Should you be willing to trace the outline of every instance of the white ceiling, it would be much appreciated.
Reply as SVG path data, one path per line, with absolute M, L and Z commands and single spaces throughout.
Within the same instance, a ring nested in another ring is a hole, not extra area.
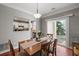
M 43 15 L 45 15 L 51 12 L 56 12 L 62 8 L 64 8 L 70 6 L 76 5 L 76 3 L 38 3 L 38 12 Z M 28 13 L 32 15 L 36 13 L 37 4 L 35 3 L 4 3 L 4 5 L 17 9 Z M 52 11 L 52 8 L 56 8 L 54 9 Z M 73 7 L 72 6 L 72 8 L 73 8 Z

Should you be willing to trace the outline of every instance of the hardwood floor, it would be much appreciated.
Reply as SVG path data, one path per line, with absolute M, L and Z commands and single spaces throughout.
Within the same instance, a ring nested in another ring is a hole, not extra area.
M 62 46 L 58 45 L 57 48 L 57 56 L 72 56 L 72 50 L 68 48 L 66 48 Z M 7 53 L 0 54 L 0 56 L 9 56 L 11 54 L 9 52 L 5 52 Z M 16 51 L 17 51 L 17 50 L 16 49 Z
M 66 48 L 62 46 L 58 45 L 57 48 L 57 56 L 72 56 L 72 49 Z

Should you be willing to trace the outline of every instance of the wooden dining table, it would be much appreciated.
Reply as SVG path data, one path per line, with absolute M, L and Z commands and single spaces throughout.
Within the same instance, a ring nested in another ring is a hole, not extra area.
M 46 43 L 50 41 L 47 40 L 47 37 L 42 37 L 44 38 L 40 38 L 39 41 L 32 40 L 28 42 L 27 41 L 21 44 L 20 43 L 21 51 L 27 52 L 25 53 L 29 53 L 27 54 L 30 55 L 30 56 L 34 54 L 39 51 L 41 51 L 41 45 Z

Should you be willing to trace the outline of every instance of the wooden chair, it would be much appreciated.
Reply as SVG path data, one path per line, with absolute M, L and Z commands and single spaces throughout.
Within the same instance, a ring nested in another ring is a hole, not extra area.
M 36 38 L 36 32 L 32 32 L 32 39 L 35 38 Z
M 16 54 L 12 44 L 10 40 L 8 41 L 10 48 L 10 55 L 13 56 L 23 56 L 26 55 L 22 52 L 17 52 Z
M 48 56 L 50 52 L 53 56 L 55 55 L 56 57 L 56 50 L 57 44 L 57 40 L 56 38 L 53 42 L 52 41 L 50 45 L 52 46 L 50 46 L 48 47 L 53 49 L 51 51 L 48 49 L 49 50 L 48 54 Z M 52 44 L 53 44 L 54 45 L 52 45 Z
M 10 40 L 8 42 L 10 46 L 10 52 L 12 56 L 15 56 L 15 52 L 12 44 Z
M 54 42 L 54 46 L 55 56 L 56 56 L 57 44 L 57 39 L 56 38 Z
M 43 46 L 42 50 L 46 53 L 46 55 L 50 56 L 50 53 L 53 57 L 55 55 L 56 57 L 56 49 L 57 43 L 57 39 L 53 40 L 55 41 L 50 41 L 50 42 L 44 45 Z
M 79 56 L 79 43 L 76 42 L 72 42 L 72 52 L 73 56 Z
M 53 39 L 53 34 L 47 33 L 47 36 L 51 39 Z
M 45 55 L 44 56 L 48 54 L 48 47 L 50 44 L 50 42 L 48 42 L 41 45 L 41 55 Z

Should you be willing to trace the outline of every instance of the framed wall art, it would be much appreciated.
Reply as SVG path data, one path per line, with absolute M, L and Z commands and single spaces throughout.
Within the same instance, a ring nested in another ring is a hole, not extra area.
M 13 26 L 13 31 L 28 31 L 29 29 L 29 21 L 20 20 L 14 19 Z

